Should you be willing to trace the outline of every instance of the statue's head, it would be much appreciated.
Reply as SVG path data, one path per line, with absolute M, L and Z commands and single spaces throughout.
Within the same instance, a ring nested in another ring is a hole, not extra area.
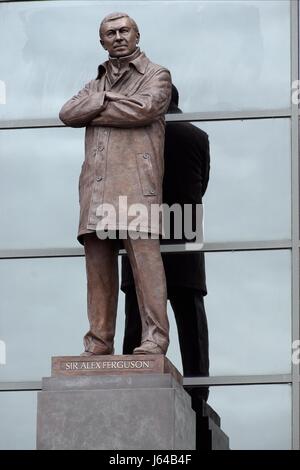
M 104 49 L 107 50 L 111 57 L 122 57 L 131 54 L 136 48 L 140 38 L 138 27 L 135 21 L 125 13 L 111 13 L 102 20 L 99 31 L 100 38 L 100 42 Z

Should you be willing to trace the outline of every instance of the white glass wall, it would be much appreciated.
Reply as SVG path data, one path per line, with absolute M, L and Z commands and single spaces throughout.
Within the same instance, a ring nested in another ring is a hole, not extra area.
M 62 1 L 45 2 L 31 1 L 5 4 L 1 5 L 0 27 L 1 34 L 0 53 L 2 60 L 2 78 L 8 85 L 8 105 L 2 110 L 4 119 L 56 117 L 62 103 L 79 89 L 87 81 L 95 77 L 98 64 L 106 60 L 106 55 L 98 41 L 98 29 L 101 18 L 112 11 L 125 11 L 137 20 L 141 33 L 141 47 L 152 60 L 168 67 L 178 88 L 182 94 L 182 106 L 185 111 L 218 111 L 285 108 L 289 106 L 290 62 L 290 29 L 289 2 L 284 0 L 200 1 Z
M 50 356 L 79 354 L 82 350 L 82 338 L 87 329 L 85 267 L 81 249 L 76 240 L 78 219 L 78 177 L 83 158 L 84 129 L 66 129 L 58 119 L 58 112 L 63 103 L 97 74 L 97 66 L 107 58 L 98 41 L 98 27 L 103 16 L 113 11 L 126 11 L 136 19 L 141 31 L 141 47 L 152 60 L 169 68 L 180 95 L 182 114 L 171 118 L 190 122 L 209 133 L 211 153 L 211 176 L 205 199 L 205 242 L 208 295 L 205 300 L 209 328 L 211 376 L 209 403 L 219 414 L 233 449 L 286 449 L 299 446 L 299 418 L 297 414 L 297 374 L 291 370 L 292 337 L 299 337 L 299 303 L 295 281 L 299 271 L 297 253 L 299 242 L 296 227 L 300 220 L 294 210 L 299 182 L 295 166 L 298 160 L 295 123 L 290 100 L 290 83 L 294 78 L 298 46 L 294 31 L 297 24 L 297 2 L 293 0 L 149 1 L 48 1 L 0 2 L 0 213 L 1 217 L 0 246 L 0 276 L 2 289 L 0 299 L 0 340 L 6 343 L 6 363 L 0 365 L 0 449 L 27 449 L 35 447 L 36 394 L 42 377 L 50 374 Z M 173 313 L 170 305 L 168 311 L 171 324 L 171 342 L 168 357 L 181 371 L 181 362 Z M 124 295 L 120 294 L 115 352 L 121 353 L 124 322 Z M 33 391 L 27 391 L 28 381 L 33 381 Z M 272 385 L 265 384 L 272 375 Z

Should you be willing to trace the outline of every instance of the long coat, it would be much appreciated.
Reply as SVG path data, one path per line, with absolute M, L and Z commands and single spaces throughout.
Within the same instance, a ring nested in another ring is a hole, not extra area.
M 69 127 L 86 127 L 85 142 L 85 158 L 80 175 L 79 186 L 80 215 L 78 239 L 82 244 L 82 235 L 97 229 L 97 224 L 104 213 L 98 208 L 110 203 L 117 215 L 132 204 L 143 204 L 148 210 L 139 220 L 138 231 L 158 234 L 162 233 L 161 218 L 157 224 L 149 218 L 151 204 L 161 204 L 164 161 L 163 157 L 165 125 L 164 115 L 167 111 L 171 95 L 171 73 L 163 67 L 152 63 L 139 49 L 132 55 L 133 59 L 124 65 L 121 59 L 111 59 L 100 65 L 97 79 L 91 81 L 77 94 L 64 104 L 58 117 Z M 136 219 L 137 213 L 129 216 L 118 220 L 108 216 L 106 230 L 127 230 L 131 222 Z M 107 79 L 110 66 L 120 70 L 120 76 L 113 82 Z M 119 207 L 119 196 L 124 196 L 123 201 L 126 206 Z

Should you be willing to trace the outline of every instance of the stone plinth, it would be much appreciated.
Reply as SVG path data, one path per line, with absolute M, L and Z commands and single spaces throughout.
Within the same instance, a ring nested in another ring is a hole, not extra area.
M 37 449 L 139 449 L 186 450 L 195 449 L 195 433 L 196 423 L 195 414 L 191 407 L 191 399 L 181 385 L 182 377 L 172 364 L 163 356 L 158 355 L 144 356 L 113 356 L 69 357 L 52 358 L 52 377 L 43 379 L 42 392 L 38 392 L 37 445 Z

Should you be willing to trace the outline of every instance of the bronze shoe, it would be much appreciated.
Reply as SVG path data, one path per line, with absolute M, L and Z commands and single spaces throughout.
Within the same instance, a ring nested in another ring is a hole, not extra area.
M 96 354 L 89 351 L 84 351 L 84 352 L 79 355 L 82 356 L 91 356 L 96 355 Z
M 97 351 L 93 352 L 89 351 L 85 351 L 79 355 L 82 356 L 88 357 L 93 356 L 110 355 L 114 355 L 114 347 L 112 350 L 108 351 L 109 350 L 103 351 Z
M 148 340 L 145 341 L 138 347 L 134 349 L 133 353 L 134 355 L 143 354 L 165 354 L 161 347 L 154 343 Z

